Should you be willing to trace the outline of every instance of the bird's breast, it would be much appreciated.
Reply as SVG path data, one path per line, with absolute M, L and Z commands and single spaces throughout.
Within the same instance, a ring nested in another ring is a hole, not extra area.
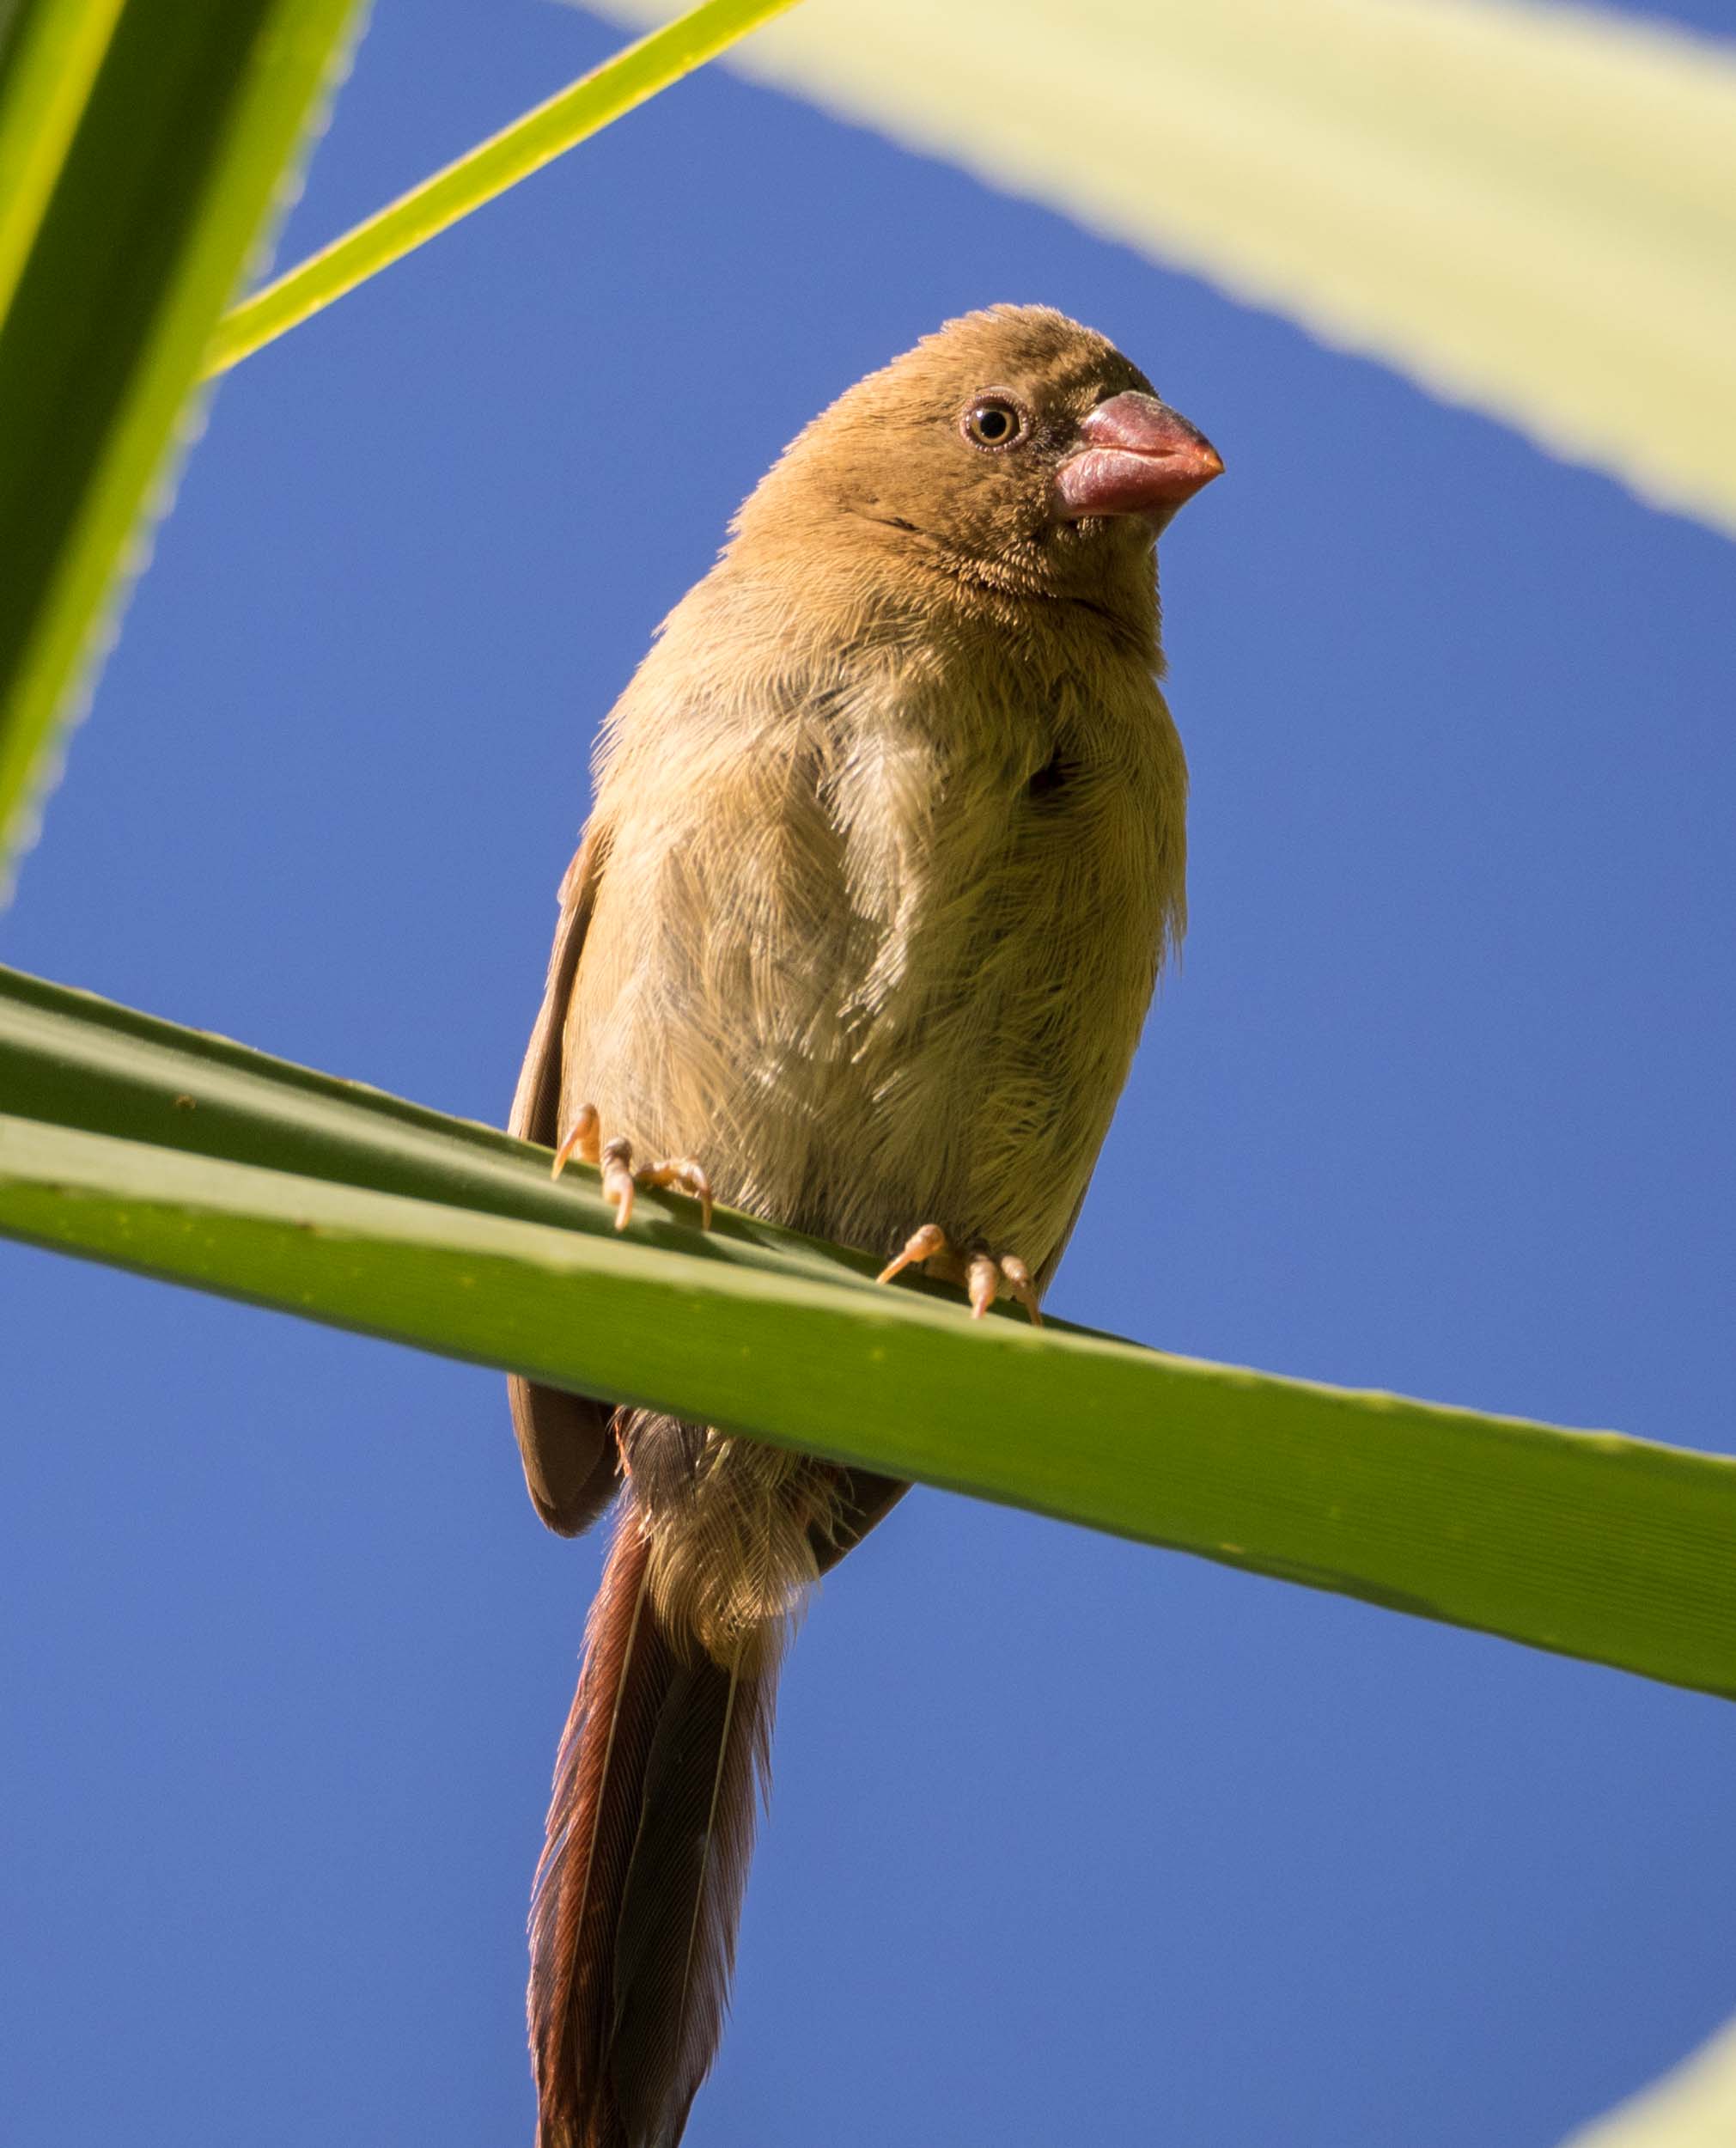
M 691 781 L 674 810 L 667 778 L 643 797 L 611 778 L 611 857 L 570 1019 L 567 1088 L 646 1144 L 701 1156 L 726 1200 L 876 1251 L 929 1221 L 1040 1266 L 1067 1230 L 1126 1072 L 1166 944 L 1180 926 L 1185 766 L 1163 702 L 1148 678 L 1122 709 L 1099 707 L 1081 690 L 984 697 L 828 696 L 822 714 L 765 725 L 751 740 L 690 741 Z

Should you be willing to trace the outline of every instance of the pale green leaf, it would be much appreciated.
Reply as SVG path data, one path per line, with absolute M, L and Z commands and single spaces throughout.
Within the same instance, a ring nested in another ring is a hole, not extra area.
M 1572 2134 L 1561 2148 L 1729 2148 L 1736 2140 L 1736 2022 L 1732 2022 L 1661 2078 L 1605 2116 Z
M 1496 0 L 816 0 L 729 59 L 733 65 L 1074 217 L 1245 298 L 1290 314 L 1326 340 L 1378 357 L 1435 391 L 1504 418 L 1549 449 L 1613 473 L 1645 497 L 1736 532 L 1736 428 L 1729 384 L 1736 338 L 1736 47 L 1609 11 Z M 602 13 L 636 23 L 661 16 L 660 0 L 595 0 Z M 1161 328 L 1138 351 L 1162 378 Z M 1345 438 L 1341 453 L 1377 452 L 1376 444 Z M 1011 269 L 1006 295 L 1029 296 Z M 1318 407 L 1296 422 L 1331 424 Z

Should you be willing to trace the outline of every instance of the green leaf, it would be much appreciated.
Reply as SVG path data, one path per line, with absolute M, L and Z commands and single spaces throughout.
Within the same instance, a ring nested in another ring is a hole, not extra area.
M 9 21 L 0 23 L 0 316 L 9 306 L 101 62 L 107 51 L 124 0 L 18 0 Z
M 217 317 L 235 287 L 352 15 L 352 0 L 27 0 L 0 54 L 0 869 L 27 837 L 56 725 L 90 662 L 118 575 L 138 558 L 137 528 L 171 443 Z
M 1008 1316 L 974 1324 L 941 1293 L 877 1288 L 868 1260 L 728 1213 L 709 1236 L 693 1227 L 691 1204 L 646 1195 L 630 1231 L 618 1236 L 590 1171 L 550 1182 L 545 1150 L 8 971 L 0 973 L 0 1233 L 617 1400 L 649 1404 L 784 1443 L 1736 1698 L 1736 1461 L 1608 1434 L 1587 1434 L 1203 1364 L 1056 1324 L 1039 1332 Z
M 694 70 L 793 3 L 795 0 L 702 0 L 702 3 L 628 47 L 601 66 L 547 100 L 235 308 L 224 319 L 206 357 L 206 373 L 219 375 Z

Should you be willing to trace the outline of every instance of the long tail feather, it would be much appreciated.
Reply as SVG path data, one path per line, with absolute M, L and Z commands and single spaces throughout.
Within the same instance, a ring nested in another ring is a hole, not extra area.
M 725 1669 L 704 1657 L 683 1666 L 669 1697 L 647 1773 L 639 1836 L 622 1902 L 616 1946 L 616 2017 L 608 2062 L 629 2148 L 674 2148 L 693 2099 L 715 2058 L 727 2010 L 738 1919 L 752 1845 L 759 1791 L 767 1781 L 777 1674 L 775 1657 L 761 1651 L 753 1663 Z
M 530 2030 L 539 2102 L 539 2148 L 674 2148 L 720 2038 L 758 1803 L 767 1773 L 780 1633 L 769 1628 L 744 1639 L 726 1665 L 670 1631 L 653 1597 L 649 1539 L 638 1509 L 624 1506 L 588 1626 L 581 1681 L 561 1746 L 531 1919 Z
M 637 1822 L 637 1789 L 653 1736 L 661 1679 L 658 1634 L 646 1621 L 649 1547 L 629 1507 L 623 1512 L 588 1625 L 583 1669 L 559 1748 L 543 1852 L 535 1880 L 530 1927 L 529 2027 L 539 2102 L 539 2148 L 588 2148 L 612 2140 L 596 2098 L 615 1906 L 631 1852 Z

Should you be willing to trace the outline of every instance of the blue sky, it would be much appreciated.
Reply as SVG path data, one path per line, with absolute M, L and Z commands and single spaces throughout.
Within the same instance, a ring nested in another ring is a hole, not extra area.
M 951 313 L 1002 297 L 1052 302 L 1112 333 L 1221 448 L 1230 468 L 1165 540 L 1172 699 L 1194 767 L 1191 941 L 1155 1014 L 1054 1303 L 1070 1316 L 1199 1355 L 1731 1450 L 1736 1253 L 1730 925 L 1736 900 L 1731 546 L 1281 323 L 789 101 L 712 74 L 639 114 L 241 369 L 221 392 L 0 939 L 0 958 L 475 1117 L 502 1118 L 534 1004 L 595 724 L 771 455 L 836 391 Z M 689 2133 L 696 2148 L 992 2148 L 1112 2139 L 1198 2148 L 1541 2148 L 1672 2061 L 1736 2006 L 1733 1713 L 1717 1702 L 941 1495 L 920 1493 L 825 1585 L 786 1674 L 772 1814 L 749 1890 L 734 2029 Z M 523 1496 L 497 1380 L 479 1372 L 0 1246 L 12 1431 L 0 1452 L 2 2107 L 20 2144 L 525 2140 L 532 2121 L 520 2021 L 524 1902 L 599 1547 L 545 1535 Z M 551 4 L 384 0 L 282 251 L 292 259 L 602 55 L 617 34 Z

